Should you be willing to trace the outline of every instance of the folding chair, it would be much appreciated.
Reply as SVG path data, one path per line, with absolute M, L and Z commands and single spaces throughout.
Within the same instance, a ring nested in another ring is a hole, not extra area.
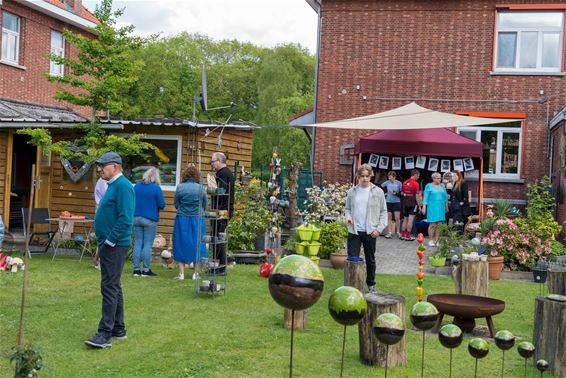
M 32 210 L 30 226 L 31 234 L 29 238 L 29 242 L 31 246 L 34 236 L 42 235 L 46 235 L 49 239 L 43 253 L 47 253 L 56 232 L 52 231 L 50 221 L 48 220 L 50 217 L 48 208 L 33 208 Z M 27 227 L 29 208 L 22 208 L 22 222 L 24 230 L 24 238 L 27 238 Z M 42 225 L 47 227 L 47 231 L 40 231 L 36 232 L 34 229 L 34 225 Z M 30 249 L 30 253 L 40 253 L 40 251 L 31 251 Z

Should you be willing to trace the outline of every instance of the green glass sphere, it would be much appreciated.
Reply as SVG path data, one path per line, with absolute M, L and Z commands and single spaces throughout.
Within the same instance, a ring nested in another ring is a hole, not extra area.
M 417 302 L 412 308 L 410 316 L 411 321 L 413 325 L 417 328 L 421 330 L 426 330 L 430 329 L 434 326 L 436 322 L 439 317 L 439 313 L 436 307 L 430 302 L 423 301 L 421 302 Z
M 496 333 L 495 338 L 495 342 L 498 348 L 502 350 L 506 350 L 511 349 L 514 345 L 515 341 L 515 337 L 510 331 L 506 330 L 501 330 Z
M 549 363 L 546 360 L 542 359 L 541 359 L 537 361 L 536 364 L 537 369 L 541 372 L 547 371 L 549 367 Z
M 481 338 L 474 338 L 469 341 L 468 346 L 468 350 L 470 354 L 471 355 L 475 358 L 480 359 L 486 357 L 489 352 L 489 343 L 485 340 Z
M 367 303 L 363 294 L 356 288 L 348 286 L 343 286 L 336 289 L 331 295 L 329 299 L 328 307 L 330 314 L 334 320 L 343 325 L 353 325 L 358 323 L 365 315 L 367 311 Z
M 379 316 L 375 321 L 373 326 L 373 330 L 374 334 L 378 339 L 381 342 L 387 345 L 392 345 L 397 343 L 401 340 L 404 335 L 405 331 L 404 325 L 402 321 L 397 315 L 390 313 L 384 313 Z
M 518 344 L 517 349 L 519 354 L 524 358 L 529 358 L 533 356 L 535 352 L 535 347 L 531 342 L 525 341 L 523 341 Z
M 438 335 L 440 343 L 445 347 L 450 349 L 458 347 L 462 343 L 464 334 L 461 329 L 457 326 L 453 324 L 447 324 L 442 326 L 440 330 Z

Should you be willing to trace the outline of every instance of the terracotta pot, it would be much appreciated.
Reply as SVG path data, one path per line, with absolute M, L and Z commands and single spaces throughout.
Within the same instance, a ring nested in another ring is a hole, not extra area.
M 499 280 L 501 276 L 502 268 L 503 270 L 504 257 L 502 256 L 494 256 L 496 257 L 489 256 L 488 259 L 489 269 L 489 273 L 488 275 L 490 280 Z
M 334 269 L 343 269 L 345 265 L 346 260 L 348 256 L 345 254 L 332 253 L 330 257 L 330 262 Z

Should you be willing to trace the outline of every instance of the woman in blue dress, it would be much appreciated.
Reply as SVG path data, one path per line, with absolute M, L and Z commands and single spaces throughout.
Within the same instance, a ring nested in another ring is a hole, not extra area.
M 197 245 L 200 249 L 200 257 L 207 257 L 206 246 L 202 242 L 202 238 L 206 231 L 204 212 L 207 206 L 207 195 L 203 186 L 199 183 L 200 179 L 200 173 L 194 165 L 189 165 L 182 174 L 182 183 L 177 186 L 174 198 L 174 205 L 177 210 L 177 214 L 175 219 L 173 235 L 173 256 L 179 267 L 179 275 L 174 278 L 183 281 L 185 277 L 185 263 L 195 263 L 195 271 L 193 279 L 198 275 L 199 269 L 197 258 Z
M 429 242 L 429 246 L 438 246 L 439 232 L 438 233 L 437 223 L 446 221 L 446 214 L 448 211 L 448 196 L 445 188 L 441 181 L 441 174 L 437 172 L 432 174 L 433 182 L 426 185 L 423 198 L 423 212 L 426 213 L 427 221 L 429 224 L 428 234 L 430 239 Z

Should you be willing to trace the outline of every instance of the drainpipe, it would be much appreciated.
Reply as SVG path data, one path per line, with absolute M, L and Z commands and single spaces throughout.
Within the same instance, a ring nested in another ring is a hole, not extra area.
M 317 105 L 318 91 L 319 65 L 320 47 L 321 25 L 322 20 L 321 13 L 321 5 L 320 1 L 317 1 L 318 9 L 317 8 L 318 19 L 317 42 L 316 52 L 315 69 L 315 83 L 313 111 L 314 113 L 314 123 L 318 122 L 317 121 Z M 312 127 L 312 136 L 310 158 L 310 162 L 311 182 L 314 187 L 314 165 L 315 151 L 316 131 L 316 127 Z

